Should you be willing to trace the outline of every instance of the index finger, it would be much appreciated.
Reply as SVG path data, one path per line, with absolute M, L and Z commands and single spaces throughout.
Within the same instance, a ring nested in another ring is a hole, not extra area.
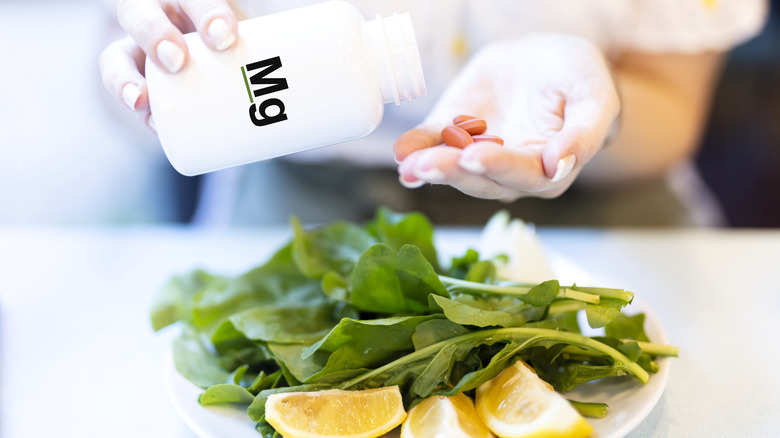
M 176 74 L 184 65 L 187 58 L 187 47 L 182 33 L 171 22 L 160 5 L 156 0 L 120 0 L 117 6 L 117 17 L 121 26 L 156 65 L 166 71 Z

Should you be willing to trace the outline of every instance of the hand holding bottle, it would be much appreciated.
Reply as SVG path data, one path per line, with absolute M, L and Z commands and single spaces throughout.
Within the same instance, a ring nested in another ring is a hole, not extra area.
M 139 113 L 148 126 L 150 113 L 144 70 L 144 64 L 147 56 L 160 68 L 170 73 L 178 73 L 188 61 L 188 49 L 182 33 L 197 31 L 206 46 L 215 51 L 224 51 L 231 47 L 237 39 L 237 18 L 225 0 L 119 0 L 117 7 L 117 16 L 120 24 L 127 33 L 127 37 L 117 41 L 106 48 L 100 58 L 100 69 L 106 88 L 132 110 Z
M 448 88 L 424 123 L 399 137 L 394 148 L 402 184 L 416 188 L 425 183 L 448 184 L 471 196 L 509 201 L 528 196 L 549 198 L 558 196 L 569 187 L 582 167 L 598 152 L 616 121 L 621 106 L 607 63 L 598 48 L 582 38 L 557 34 L 531 34 L 519 39 L 491 44 L 477 54 Z M 479 141 L 462 149 L 443 144 L 441 132 L 458 114 L 470 114 L 487 120 L 488 132 L 504 139 L 505 146 L 489 141 Z

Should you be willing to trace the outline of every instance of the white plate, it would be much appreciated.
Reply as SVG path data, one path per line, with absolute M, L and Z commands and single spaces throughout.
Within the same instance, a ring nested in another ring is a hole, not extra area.
M 594 427 L 593 437 L 602 438 L 621 438 L 628 434 L 647 417 L 660 398 L 666 385 L 670 369 L 670 360 L 661 357 L 658 361 L 660 368 L 659 372 L 651 376 L 649 382 L 643 385 L 631 377 L 612 379 L 587 383 L 565 394 L 567 398 L 580 401 L 606 402 L 609 406 L 608 416 L 601 419 L 588 418 L 588 422 Z M 204 391 L 178 374 L 170 354 L 165 366 L 166 387 L 175 407 L 187 425 L 201 438 L 260 438 L 259 433 L 255 431 L 253 422 L 249 419 L 244 406 L 200 406 L 197 401 L 198 396 Z M 556 255 L 550 255 L 551 264 L 561 280 L 565 285 L 568 278 L 576 279 L 582 285 L 587 284 L 610 287 L 610 283 L 590 281 L 589 275 L 570 262 Z M 642 312 L 646 314 L 645 330 L 652 342 L 669 343 L 659 322 L 649 308 L 643 306 L 639 296 L 627 310 L 629 314 Z M 386 435 L 386 438 L 398 436 L 398 430 Z

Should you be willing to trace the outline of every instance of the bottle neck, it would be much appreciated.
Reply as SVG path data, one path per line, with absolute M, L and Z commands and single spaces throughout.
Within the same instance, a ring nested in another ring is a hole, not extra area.
M 380 87 L 383 103 L 393 102 L 398 106 L 402 100 L 410 101 L 427 93 L 419 52 L 410 16 L 406 13 L 385 17 L 377 16 L 376 20 L 366 21 L 364 29 L 369 49 L 376 62 L 378 70 Z

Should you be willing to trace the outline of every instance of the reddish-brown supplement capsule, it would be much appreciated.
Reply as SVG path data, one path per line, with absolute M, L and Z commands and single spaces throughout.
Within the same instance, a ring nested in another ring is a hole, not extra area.
M 484 134 L 487 129 L 487 124 L 485 120 L 481 119 L 472 119 L 461 122 L 455 125 L 463 129 L 472 135 L 477 135 Z
M 442 138 L 447 145 L 459 148 L 464 148 L 474 142 L 470 134 L 463 129 L 456 126 L 446 126 L 441 133 Z
M 459 115 L 453 119 L 453 125 L 458 125 L 458 124 L 468 120 L 476 119 L 476 117 L 468 115 Z
M 474 142 L 487 141 L 497 143 L 503 146 L 505 141 L 501 138 L 497 136 L 485 134 L 481 134 L 483 135 L 476 135 L 472 137 L 472 138 Z

